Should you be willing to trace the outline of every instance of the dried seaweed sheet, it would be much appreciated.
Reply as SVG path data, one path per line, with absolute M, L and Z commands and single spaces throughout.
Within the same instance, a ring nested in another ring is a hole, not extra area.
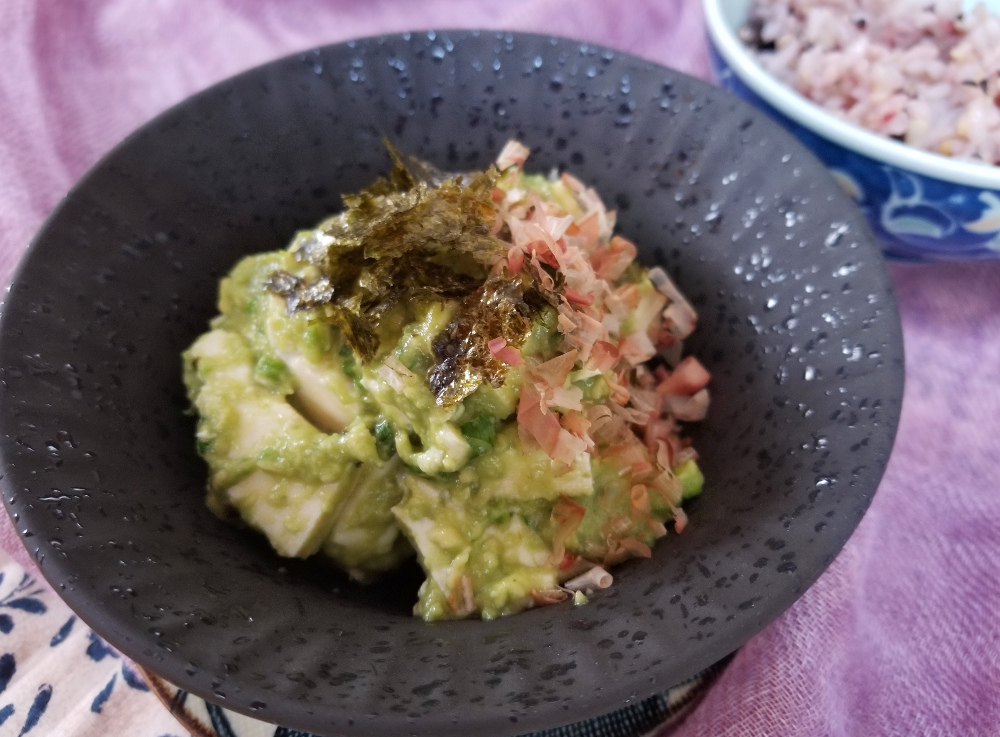
M 497 387 L 502 385 L 506 374 L 506 366 L 493 355 L 487 346 L 490 340 L 501 336 L 509 346 L 520 347 L 531 329 L 533 319 L 544 302 L 533 286 L 524 276 L 516 278 L 495 274 L 485 281 L 482 286 L 464 300 L 455 318 L 433 343 L 436 363 L 428 374 L 428 382 L 440 406 L 452 406 L 476 390 L 484 380 Z
M 390 173 L 358 193 L 343 196 L 346 210 L 322 223 L 317 229 L 300 233 L 289 248 L 296 260 L 313 266 L 320 276 L 310 280 L 280 270 L 271 275 L 264 288 L 284 297 L 289 311 L 312 309 L 317 316 L 337 326 L 363 361 L 371 361 L 381 348 L 378 328 L 381 318 L 396 304 L 428 295 L 462 300 L 458 314 L 434 344 L 438 362 L 427 377 L 438 403 L 447 407 L 463 399 L 484 380 L 499 387 L 506 369 L 490 354 L 486 343 L 494 337 L 503 337 L 511 344 L 519 347 L 530 329 L 532 310 L 527 294 L 534 292 L 523 279 L 489 275 L 490 267 L 506 254 L 509 244 L 492 232 L 499 216 L 491 195 L 500 173 L 493 166 L 483 172 L 448 177 L 422 161 L 404 158 L 386 141 L 393 164 Z

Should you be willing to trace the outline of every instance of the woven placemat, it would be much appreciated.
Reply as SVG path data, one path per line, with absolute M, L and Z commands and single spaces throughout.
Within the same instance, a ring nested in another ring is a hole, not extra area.
M 196 737 L 313 737 L 308 734 L 256 720 L 210 704 L 137 667 L 113 649 L 83 623 L 53 592 L 0 550 L 0 737 L 127 735 L 131 737 L 184 737 L 188 731 Z M 731 656 L 673 688 L 601 717 L 530 735 L 536 737 L 665 737 L 695 706 L 728 663 Z
M 731 654 L 690 679 L 665 691 L 605 715 L 553 729 L 532 733 L 522 737 L 653 737 L 666 737 L 698 703 L 732 658 Z M 147 683 L 181 725 L 197 737 L 316 737 L 311 734 L 267 723 L 233 712 L 188 693 L 154 674 L 142 671 Z

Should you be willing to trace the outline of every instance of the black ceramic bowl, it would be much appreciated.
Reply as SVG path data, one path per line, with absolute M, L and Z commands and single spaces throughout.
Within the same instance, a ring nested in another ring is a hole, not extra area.
M 676 683 L 734 650 L 794 602 L 837 555 L 871 501 L 890 452 L 900 408 L 903 365 L 899 320 L 879 253 L 861 214 L 809 153 L 764 116 L 726 93 L 664 67 L 589 45 L 535 35 L 462 32 L 392 36 L 337 45 L 267 64 L 199 94 L 140 129 L 93 169 L 59 206 L 29 249 L 4 305 L 0 341 L 3 496 L 17 527 L 48 580 L 91 627 L 136 661 L 191 692 L 269 721 L 319 733 L 351 735 L 504 735 L 551 727 L 606 712 Z M 180 354 L 213 316 L 217 280 L 244 254 L 283 247 L 294 231 L 340 208 L 339 193 L 357 189 L 388 168 L 383 137 L 447 170 L 485 166 L 510 136 L 533 148 L 533 167 L 568 167 L 618 208 L 621 232 L 639 244 L 642 261 L 666 266 L 700 310 L 701 326 L 689 346 L 714 373 L 711 417 L 693 432 L 707 478 L 706 491 L 689 506 L 690 529 L 660 541 L 652 558 L 621 565 L 614 586 L 584 606 L 556 605 L 493 622 L 469 621 L 429 625 L 410 617 L 414 580 L 406 571 L 370 588 L 358 588 L 317 564 L 287 564 L 254 535 L 216 520 L 203 505 L 205 466 L 197 456 L 180 375 Z

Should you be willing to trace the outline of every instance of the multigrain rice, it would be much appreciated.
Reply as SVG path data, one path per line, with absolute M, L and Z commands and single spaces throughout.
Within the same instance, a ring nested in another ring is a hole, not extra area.
M 765 69 L 835 115 L 876 132 L 926 150 L 968 160 L 1000 165 L 1000 19 L 981 5 L 963 16 L 960 0 L 756 0 L 739 36 L 754 50 Z

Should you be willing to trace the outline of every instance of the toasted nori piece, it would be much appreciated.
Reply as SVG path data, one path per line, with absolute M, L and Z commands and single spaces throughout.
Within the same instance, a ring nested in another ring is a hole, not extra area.
M 502 336 L 510 346 L 520 347 L 531 329 L 533 319 L 544 302 L 529 279 L 522 275 L 514 278 L 504 275 L 492 275 L 479 288 L 465 298 L 458 312 L 446 329 L 433 342 L 436 364 L 428 373 L 427 380 L 439 406 L 452 406 L 476 390 L 484 380 L 497 388 L 503 384 L 506 374 L 506 366 L 492 355 L 487 344 L 490 340 Z
M 496 386 L 502 385 L 506 367 L 489 353 L 487 341 L 503 336 L 511 346 L 520 347 L 529 331 L 539 298 L 529 278 L 490 274 L 490 268 L 507 253 L 510 244 L 493 232 L 499 214 L 491 195 L 500 174 L 495 167 L 469 174 L 445 175 L 427 163 L 403 157 L 386 141 L 393 163 L 390 173 L 360 192 L 343 196 L 346 210 L 322 223 L 317 229 L 300 233 L 289 248 L 297 260 L 313 266 L 320 276 L 309 280 L 284 271 L 273 272 L 264 287 L 285 298 L 289 311 L 312 309 L 317 317 L 335 324 L 361 359 L 369 362 L 380 351 L 379 321 L 394 305 L 427 296 L 462 300 L 459 312 L 434 343 L 437 362 L 427 377 L 439 405 L 450 406 L 462 400 L 485 380 Z
M 491 192 L 500 173 L 494 168 L 469 175 L 446 176 L 429 165 L 415 160 L 407 161 L 386 141 L 394 165 L 390 173 L 357 194 L 344 195 L 346 209 L 311 231 L 301 232 L 290 247 L 295 259 L 313 266 L 321 276 L 311 281 L 276 271 L 265 287 L 285 298 L 289 310 L 321 308 L 316 312 L 342 327 L 348 341 L 365 362 L 374 357 L 379 345 L 376 329 L 381 315 L 394 303 L 426 293 L 459 299 L 475 290 L 486 277 L 489 267 L 505 254 L 509 245 L 491 232 L 497 215 Z

